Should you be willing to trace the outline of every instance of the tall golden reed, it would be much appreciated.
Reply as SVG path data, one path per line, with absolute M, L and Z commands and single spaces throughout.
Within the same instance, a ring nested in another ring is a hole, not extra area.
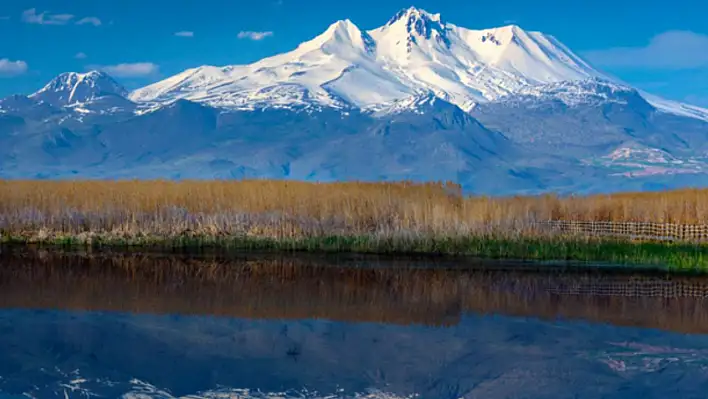
M 462 195 L 459 187 L 451 183 L 434 183 L 418 184 L 410 182 L 382 183 L 353 182 L 341 183 L 312 183 L 272 180 L 216 181 L 23 181 L 0 181 L 0 231 L 6 234 L 108 232 L 125 235 L 146 234 L 248 234 L 258 236 L 284 237 L 397 232 L 465 234 L 493 226 L 517 229 L 535 221 L 555 220 L 632 221 L 690 224 L 708 224 L 708 190 L 691 189 L 666 192 L 616 194 L 561 198 L 553 195 L 502 198 Z

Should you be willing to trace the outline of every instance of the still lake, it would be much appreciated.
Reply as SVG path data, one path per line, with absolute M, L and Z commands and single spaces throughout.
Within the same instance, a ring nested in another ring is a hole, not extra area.
M 71 253 L 5 248 L 0 255 L 0 398 L 411 398 L 708 398 L 708 278 L 610 272 L 605 269 L 540 268 L 530 264 L 495 264 L 470 260 L 448 261 L 425 259 L 287 255 L 177 255 L 134 253 Z

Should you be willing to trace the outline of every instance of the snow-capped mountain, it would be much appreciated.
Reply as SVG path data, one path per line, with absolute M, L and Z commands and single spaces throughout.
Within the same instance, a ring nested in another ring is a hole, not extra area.
M 529 32 L 515 25 L 479 30 L 468 29 L 444 22 L 440 15 L 412 7 L 400 11 L 383 26 L 365 32 L 349 20 L 336 21 L 322 34 L 298 46 L 295 50 L 264 59 L 249 65 L 205 66 L 192 69 L 132 92 L 129 99 L 138 102 L 168 103 L 177 99 L 185 99 L 233 109 L 282 108 L 324 106 L 343 108 L 379 109 L 431 93 L 468 111 L 477 104 L 520 92 L 532 93 L 536 85 L 590 79 L 615 80 L 604 73 L 595 69 L 552 36 L 539 32 Z M 708 110 L 668 101 L 646 93 L 641 93 L 651 104 L 662 111 L 708 120 Z
M 449 180 L 459 182 L 469 193 L 510 194 L 547 192 L 600 192 L 708 185 L 708 110 L 669 101 L 635 89 L 596 70 L 553 37 L 512 26 L 472 31 L 443 21 L 440 15 L 411 8 L 400 11 L 382 27 L 364 31 L 348 20 L 335 22 L 322 34 L 290 51 L 247 65 L 197 67 L 129 93 L 104 72 L 62 74 L 32 96 L 15 95 L 0 100 L 0 177 L 247 178 L 259 177 L 325 181 L 342 180 Z
M 365 32 L 348 20 L 335 22 L 322 34 L 287 53 L 264 59 L 253 64 L 221 67 L 205 66 L 189 70 L 131 93 L 131 100 L 167 102 L 182 98 L 218 106 L 247 108 L 258 102 L 267 101 L 276 106 L 304 102 L 312 102 L 329 106 L 375 107 L 429 91 L 467 111 L 474 103 L 489 100 L 535 84 L 602 76 L 554 38 L 539 32 L 527 32 L 515 25 L 483 30 L 472 30 L 445 23 L 439 15 L 413 8 L 400 11 L 383 26 Z
M 94 71 L 86 73 L 63 73 L 51 81 L 40 90 L 29 96 L 32 100 L 43 101 L 54 106 L 64 106 L 89 102 L 100 98 L 109 96 L 114 97 L 127 97 L 128 93 L 126 89 L 104 72 Z

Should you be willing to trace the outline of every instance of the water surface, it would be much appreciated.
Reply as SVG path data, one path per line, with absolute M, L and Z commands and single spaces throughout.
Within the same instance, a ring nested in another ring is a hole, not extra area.
M 575 271 L 493 268 L 470 261 L 450 261 L 269 255 L 228 257 L 143 254 L 67 254 L 5 250 L 0 259 L 0 397 L 66 398 L 105 397 L 147 398 L 250 397 L 593 398 L 705 398 L 708 387 L 708 312 L 704 298 L 708 287 L 706 278 L 653 275 L 613 274 L 603 270 Z

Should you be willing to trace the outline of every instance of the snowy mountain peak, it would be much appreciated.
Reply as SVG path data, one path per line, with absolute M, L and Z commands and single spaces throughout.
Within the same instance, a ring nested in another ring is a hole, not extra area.
M 99 71 L 92 71 L 85 73 L 68 72 L 60 74 L 37 92 L 28 97 L 39 101 L 43 101 L 55 106 L 64 106 L 91 101 L 104 96 L 114 96 L 125 97 L 129 94 L 126 89 L 115 81 L 106 73 Z
M 541 84 L 569 80 L 580 80 L 595 77 L 605 77 L 602 73 L 594 69 L 590 65 L 553 37 L 540 32 L 526 31 L 515 24 L 495 28 L 480 30 L 471 30 L 459 27 L 452 28 L 476 54 L 477 58 L 488 66 L 492 66 L 519 78 L 520 87 L 524 87 L 530 84 Z
M 478 40 L 483 43 L 492 44 L 498 46 L 503 46 L 508 45 L 515 41 L 519 41 L 523 37 L 529 35 L 522 28 L 517 25 L 509 25 L 501 27 L 485 30 Z
M 369 34 L 360 30 L 352 21 L 346 19 L 335 22 L 328 27 L 325 32 L 311 40 L 303 43 L 294 51 L 297 53 L 305 53 L 318 50 L 322 50 L 327 54 L 335 54 L 341 56 L 345 56 L 354 49 L 366 53 L 373 53 L 375 50 L 375 44 Z
M 439 24 L 441 23 L 441 18 L 440 14 L 433 14 L 421 9 L 414 7 L 408 7 L 410 8 L 400 10 L 390 19 L 386 25 L 393 25 L 400 21 L 404 21 L 406 24 L 413 23 L 419 21 L 427 23 L 431 23 L 435 22 Z
M 416 45 L 420 45 L 422 41 L 433 40 L 447 48 L 452 44 L 446 34 L 446 27 L 441 18 L 440 14 L 432 14 L 424 10 L 412 7 L 400 11 L 391 18 L 387 24 L 380 28 L 373 31 L 379 36 L 386 37 L 392 42 L 399 46 L 405 46 L 405 53 L 409 54 L 413 52 Z

